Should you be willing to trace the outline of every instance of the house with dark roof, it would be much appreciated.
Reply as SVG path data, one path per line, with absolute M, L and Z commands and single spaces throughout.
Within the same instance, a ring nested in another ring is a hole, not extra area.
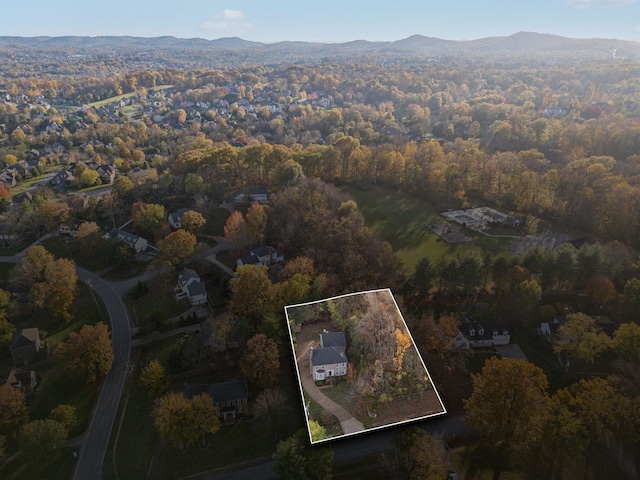
M 168 217 L 168 221 L 172 228 L 177 230 L 178 229 L 182 228 L 181 221 L 183 216 L 186 212 L 191 210 L 187 208 L 183 208 L 179 210 L 178 211 L 169 213 Z
M 23 365 L 27 364 L 37 355 L 40 350 L 40 345 L 41 341 L 38 328 L 27 328 L 25 329 L 14 331 L 9 347 L 12 358 L 15 365 Z
M 266 246 L 259 246 L 251 250 L 249 256 L 242 257 L 236 261 L 236 266 L 250 265 L 267 266 L 283 262 L 285 258 L 282 249 L 276 247 Z
M 344 332 L 325 332 L 320 335 L 320 347 L 316 348 L 310 347 L 309 353 L 311 374 L 314 381 L 321 381 L 334 376 L 343 376 L 347 374 L 347 368 L 348 360 L 345 353 L 346 345 L 346 338 Z
M 73 174 L 70 170 L 60 169 L 51 179 L 49 183 L 54 186 L 68 186 L 72 185 L 75 179 Z
M 37 384 L 37 376 L 35 371 L 31 370 L 24 370 L 17 368 L 12 368 L 6 380 L 5 386 L 19 389 L 24 395 L 30 395 L 33 391 Z
M 490 347 L 509 344 L 511 335 L 508 326 L 507 322 L 499 321 L 484 321 L 480 322 L 470 321 L 466 316 L 462 316 L 458 325 L 458 333 L 454 340 L 454 347 L 465 349 L 483 347 Z
M 211 384 L 187 384 L 184 389 L 184 393 L 187 398 L 191 398 L 196 395 L 207 393 L 212 399 L 220 417 L 226 421 L 233 421 L 240 415 L 248 413 L 248 391 L 246 379 L 240 378 L 223 382 Z
M 202 305 L 207 303 L 207 291 L 204 283 L 196 271 L 192 269 L 186 268 L 178 275 L 177 299 L 187 297 L 192 306 Z

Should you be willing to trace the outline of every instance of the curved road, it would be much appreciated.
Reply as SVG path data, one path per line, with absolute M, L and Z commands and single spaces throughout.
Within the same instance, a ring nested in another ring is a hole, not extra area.
M 126 370 L 129 363 L 131 347 L 130 325 L 127 311 L 120 294 L 110 284 L 91 272 L 78 267 L 77 271 L 79 279 L 89 285 L 102 299 L 108 311 L 111 324 L 112 343 L 114 351 L 114 361 L 111 369 L 105 379 L 81 450 L 73 478 L 75 480 L 102 479 L 102 468 L 112 429 L 118 408 L 126 376 Z
M 75 480 L 98 480 L 102 478 L 102 468 L 125 380 L 127 367 L 130 358 L 131 344 L 130 326 L 128 314 L 122 299 L 124 292 L 122 288 L 114 289 L 110 283 L 105 281 L 98 276 L 77 266 L 78 279 L 90 286 L 102 299 L 109 313 L 111 328 L 112 343 L 114 351 L 114 361 L 111 369 L 105 379 L 97 402 L 94 408 L 93 414 L 89 428 L 85 433 L 85 440 L 82 445 L 73 478 Z M 17 263 L 21 262 L 21 256 L 0 256 L 0 262 Z

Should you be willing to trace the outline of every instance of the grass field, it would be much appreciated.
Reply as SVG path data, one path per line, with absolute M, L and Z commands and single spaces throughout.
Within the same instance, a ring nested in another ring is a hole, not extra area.
M 470 251 L 475 251 L 483 255 L 486 253 L 497 254 L 501 252 L 508 252 L 513 239 L 509 238 L 494 238 L 479 234 L 466 228 L 462 228 L 463 233 L 468 236 L 474 238 L 473 242 L 447 244 L 429 230 L 427 225 L 444 221 L 433 204 L 419 198 L 386 187 L 376 186 L 364 190 L 349 186 L 342 189 L 355 199 L 369 227 L 392 245 L 393 250 L 403 263 L 408 272 L 412 272 L 418 261 L 424 257 L 437 258 L 443 256 L 463 255 Z
M 109 104 L 123 99 L 133 97 L 140 93 L 136 90 L 135 92 L 131 92 L 117 96 L 111 97 L 100 101 L 89 103 L 88 106 L 95 108 Z M 168 89 L 174 87 L 174 85 L 161 85 L 163 86 L 158 86 L 146 89 L 149 91 L 159 91 Z

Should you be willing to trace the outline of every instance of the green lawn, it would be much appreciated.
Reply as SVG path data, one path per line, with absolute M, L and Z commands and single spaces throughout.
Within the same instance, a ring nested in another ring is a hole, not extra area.
M 116 452 L 117 476 L 112 466 L 108 466 L 106 478 L 132 479 L 147 478 L 148 471 L 151 478 L 177 478 L 213 469 L 228 467 L 242 462 L 271 457 L 277 443 L 273 429 L 266 420 L 247 418 L 234 424 L 226 424 L 212 437 L 206 447 L 195 446 L 181 453 L 158 438 L 153 423 L 153 401 L 139 380 L 140 369 L 150 360 L 156 358 L 166 365 L 173 346 L 179 340 L 175 337 L 151 344 L 134 352 L 132 358 L 137 367 L 123 396 L 120 415 L 124 415 L 124 419 L 116 418 L 116 424 L 121 426 Z M 279 386 L 287 393 L 290 407 L 281 435 L 286 438 L 302 426 L 299 401 L 292 379 L 293 373 L 288 362 L 284 362 Z M 238 373 L 226 368 L 223 379 L 218 371 L 177 380 L 172 387 L 179 390 L 183 382 L 197 382 L 208 383 L 225 380 Z M 107 456 L 108 465 L 112 457 L 112 449 Z M 122 412 L 125 401 L 127 408 Z M 256 392 L 249 391 L 252 397 Z
M 112 97 L 99 101 L 93 102 L 88 104 L 89 107 L 98 108 L 101 106 L 107 105 L 126 98 L 130 98 L 135 96 L 139 94 L 139 91 L 136 91 Z M 165 90 L 174 87 L 174 85 L 163 85 L 146 89 L 149 91 L 156 91 Z
M 433 223 L 445 223 L 446 219 L 440 216 L 434 205 L 417 197 L 400 192 L 396 190 L 380 186 L 363 189 L 347 186 L 342 189 L 355 199 L 366 220 L 367 225 L 383 239 L 388 241 L 409 272 L 413 270 L 418 261 L 423 257 L 438 258 L 442 256 L 464 255 L 467 251 L 475 251 L 481 254 L 488 253 L 495 254 L 508 251 L 513 239 L 503 238 L 493 238 L 478 234 L 468 229 L 462 229 L 465 235 L 474 238 L 474 242 L 467 242 L 456 244 L 448 244 L 430 231 L 427 226 Z
M 43 479 L 60 480 L 66 480 L 72 478 L 76 461 L 72 456 L 72 449 L 64 448 L 54 453 L 44 456 L 39 456 L 35 462 L 30 459 L 25 459 L 20 455 L 4 462 L 0 464 L 0 477 L 4 480 Z
M 204 232 L 204 234 L 209 235 L 224 236 L 224 226 L 227 220 L 230 215 L 228 211 L 222 208 L 214 209 L 210 214 L 205 214 L 203 215 L 207 221 Z
M 177 283 L 175 273 L 168 273 L 170 274 L 161 275 L 147 282 L 148 292 L 144 295 L 138 298 L 130 292 L 125 298 L 126 304 L 131 314 L 132 322 L 132 326 L 137 326 L 146 329 L 155 329 L 160 326 L 156 324 L 159 321 L 163 321 L 181 314 L 189 308 L 188 302 L 182 304 L 177 301 L 173 290 Z

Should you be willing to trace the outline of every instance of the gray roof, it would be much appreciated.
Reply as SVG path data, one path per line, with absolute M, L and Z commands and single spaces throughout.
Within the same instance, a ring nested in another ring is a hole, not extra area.
M 10 345 L 11 349 L 19 348 L 27 346 L 35 345 L 37 341 L 38 337 L 38 328 L 26 328 L 26 329 L 14 331 Z
M 324 347 L 332 347 L 337 346 L 346 347 L 346 340 L 344 332 L 330 332 L 326 333 L 320 334 L 321 340 L 321 345 Z
M 311 362 L 312 366 L 318 366 L 343 363 L 348 362 L 345 352 L 345 348 L 341 346 L 332 346 L 334 347 L 318 348 L 314 349 L 310 352 L 311 356 Z
M 248 400 L 248 393 L 247 384 L 245 379 L 240 378 L 224 382 L 212 384 L 209 385 L 209 393 L 215 402 L 223 402 L 235 400 Z
M 178 280 L 181 285 L 187 284 L 189 280 L 194 279 L 200 281 L 200 277 L 196 271 L 192 269 L 186 268 L 185 267 L 179 275 Z
M 181 222 L 182 216 L 191 209 L 186 208 L 183 208 L 179 210 L 178 211 L 169 213 L 169 219 L 174 223 L 176 223 Z
M 206 288 L 204 284 L 201 280 L 193 281 L 193 282 L 187 286 L 188 296 L 190 297 L 194 297 L 199 295 L 206 294 Z
M 468 338 L 474 340 L 487 340 L 492 339 L 495 331 L 498 335 L 502 335 L 505 332 L 509 333 L 509 330 L 507 322 L 501 321 L 488 321 L 474 322 L 470 321 L 465 317 L 463 317 L 459 326 L 460 331 Z M 480 334 L 481 329 L 484 331 Z M 473 336 L 471 333 L 473 330 Z
M 190 383 L 185 386 L 184 391 L 185 395 L 189 398 L 202 393 L 208 393 L 215 403 L 242 400 L 248 400 L 248 392 L 246 380 L 242 378 L 238 378 L 224 382 L 209 384 Z
M 271 254 L 272 248 L 267 246 L 260 246 L 251 250 L 252 254 L 258 257 L 268 256 Z

